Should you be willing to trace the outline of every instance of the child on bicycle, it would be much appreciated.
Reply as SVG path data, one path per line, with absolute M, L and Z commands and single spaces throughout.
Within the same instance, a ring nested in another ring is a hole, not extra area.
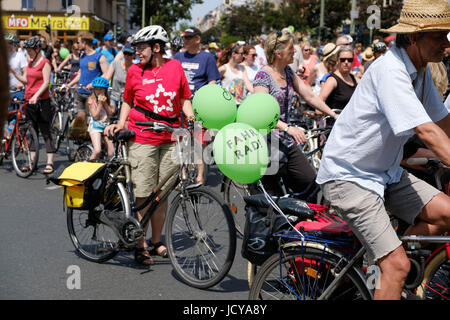
M 109 125 L 109 117 L 113 116 L 115 112 L 115 107 L 107 94 L 107 90 L 109 86 L 109 82 L 106 78 L 98 77 L 92 81 L 93 91 L 87 102 L 88 108 L 91 118 L 91 120 L 88 129 L 93 147 L 93 152 L 89 160 L 99 159 L 102 149 L 102 145 L 101 141 L 104 129 Z M 107 150 L 108 157 L 112 156 L 114 152 L 114 146 L 111 140 L 104 136 L 104 140 Z

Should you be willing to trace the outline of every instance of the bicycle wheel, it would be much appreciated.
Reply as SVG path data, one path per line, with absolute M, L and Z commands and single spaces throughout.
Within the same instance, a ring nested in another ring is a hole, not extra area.
M 52 140 L 54 141 L 55 147 L 55 152 L 57 152 L 58 151 L 61 144 L 61 142 L 63 138 L 63 130 L 64 126 L 63 119 L 63 114 L 59 111 L 54 113 L 52 120 L 50 129 L 51 131 Z
M 64 125 L 62 131 L 62 136 L 61 140 L 65 140 L 66 142 L 65 150 L 69 161 L 74 162 L 76 153 L 75 143 L 73 139 L 69 139 L 69 133 L 71 129 L 70 125 L 71 123 L 71 116 L 67 114 L 64 117 Z
M 104 262 L 112 258 L 118 253 L 119 241 L 118 237 L 110 226 L 102 223 L 98 218 L 100 212 L 93 210 L 74 210 L 68 207 L 67 212 L 67 221 L 68 231 L 72 242 L 77 252 L 85 259 L 89 261 L 100 263 Z M 111 186 L 113 190 L 109 189 L 110 199 L 104 204 L 110 214 L 124 217 L 130 213 L 125 211 L 130 210 L 126 189 L 120 182 Z
M 184 282 L 193 287 L 204 289 L 214 286 L 224 278 L 230 269 L 234 259 L 236 247 L 236 231 L 230 210 L 223 202 L 219 196 L 204 187 L 188 190 L 187 199 L 183 199 L 182 195 L 178 194 L 171 203 L 166 222 L 166 238 L 169 257 L 176 273 Z
M 17 175 L 23 178 L 29 177 L 36 169 L 39 159 L 39 143 L 38 136 L 35 130 L 30 123 L 26 123 L 19 126 L 18 129 L 18 135 L 14 134 L 12 145 L 12 163 Z
M 422 285 L 417 288 L 416 295 L 422 299 L 433 300 L 450 300 L 450 260 L 445 247 L 426 265 Z
M 236 230 L 241 236 L 243 236 L 245 224 L 245 202 L 243 198 L 245 196 L 250 195 L 250 191 L 247 185 L 238 183 L 229 179 L 230 178 L 225 178 L 223 184 L 224 182 L 224 202 L 228 205 L 232 212 Z
M 306 247 L 296 247 L 281 251 L 281 260 L 279 252 L 271 256 L 261 267 L 258 271 L 250 289 L 249 300 L 314 300 L 319 298 L 339 273 L 343 265 L 337 266 L 343 260 L 337 255 L 317 249 Z M 368 300 L 372 298 L 363 280 L 357 273 L 355 269 L 351 268 L 341 280 L 330 296 L 328 300 Z
M 89 159 L 92 154 L 93 150 L 91 145 L 87 144 L 82 144 L 76 151 L 76 153 L 74 158 L 75 162 L 84 161 L 90 160 Z

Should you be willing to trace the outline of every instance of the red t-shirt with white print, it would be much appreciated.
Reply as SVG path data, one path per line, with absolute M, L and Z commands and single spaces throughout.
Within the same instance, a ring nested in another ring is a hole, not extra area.
M 151 68 L 147 67 L 142 75 L 144 66 L 138 63 L 131 66 L 128 71 L 126 81 L 123 99 L 128 102 L 153 112 L 159 115 L 171 118 L 177 118 L 177 121 L 172 123 L 173 127 L 180 127 L 181 99 L 188 99 L 192 95 L 183 69 L 180 62 L 174 59 L 165 59 L 165 63 L 160 67 Z M 172 133 L 168 132 L 159 133 L 148 131 L 140 132 L 143 127 L 134 125 L 136 121 L 157 121 L 132 108 L 129 114 L 128 129 L 134 131 L 136 135 L 134 141 L 138 143 L 154 145 L 173 143 L 172 137 Z M 171 124 L 164 121 L 158 121 L 167 124 Z

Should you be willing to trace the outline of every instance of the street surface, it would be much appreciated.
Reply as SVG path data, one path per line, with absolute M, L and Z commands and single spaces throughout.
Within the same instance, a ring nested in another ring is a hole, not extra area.
M 238 237 L 235 259 L 230 272 L 221 283 L 208 290 L 201 290 L 189 287 L 176 277 L 169 259 L 154 257 L 155 265 L 148 268 L 135 263 L 133 253 L 121 253 L 113 259 L 102 264 L 98 264 L 84 260 L 77 255 L 68 235 L 61 188 L 52 184 L 46 184 L 46 177 L 42 172 L 45 167 L 46 154 L 42 142 L 38 172 L 27 179 L 16 176 L 10 160 L 5 160 L 0 167 L 0 299 L 56 299 L 61 300 L 84 299 L 109 299 L 186 300 L 244 300 L 248 298 L 247 263 L 240 255 L 242 240 Z M 213 169 L 208 179 L 216 191 L 220 190 L 221 177 Z M 69 165 L 67 157 L 60 152 L 55 156 L 55 168 Z M 78 272 L 80 276 L 80 282 L 73 282 L 73 277 Z

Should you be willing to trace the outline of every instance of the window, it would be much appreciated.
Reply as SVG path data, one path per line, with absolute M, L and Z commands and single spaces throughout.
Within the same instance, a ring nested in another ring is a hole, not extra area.
M 72 6 L 72 0 L 62 0 L 62 7 L 63 9 L 67 9 L 68 7 Z
M 34 1 L 32 0 L 22 0 L 22 9 L 34 9 Z

